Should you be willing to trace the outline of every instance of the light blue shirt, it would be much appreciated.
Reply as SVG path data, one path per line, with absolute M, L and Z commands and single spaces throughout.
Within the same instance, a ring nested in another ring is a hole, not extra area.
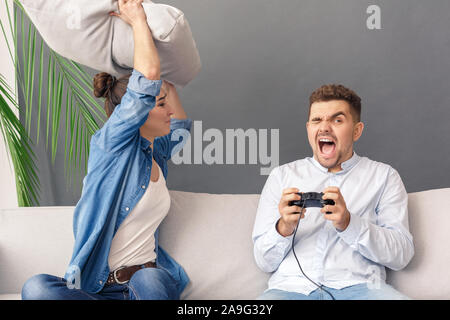
M 192 121 L 188 119 L 171 119 L 170 134 L 154 139 L 153 152 L 150 146 L 151 142 L 140 135 L 139 129 L 145 122 L 154 106 L 162 84 L 162 80 L 147 80 L 138 70 L 133 70 L 128 82 L 127 91 L 104 126 L 93 135 L 91 139 L 87 174 L 83 181 L 83 188 L 80 200 L 75 207 L 73 225 L 75 240 L 72 257 L 64 277 L 71 284 L 78 287 L 88 292 L 95 293 L 99 292 L 105 284 L 109 273 L 108 257 L 112 240 L 118 228 L 142 197 L 149 184 L 153 157 L 162 170 L 164 176 L 167 180 L 167 162 L 171 157 L 174 148 L 181 143 L 185 144 L 185 140 L 172 139 L 172 135 L 176 129 L 190 130 Z M 158 245 L 158 229 L 155 235 L 155 242 L 158 267 L 167 270 L 176 282 L 178 293 L 182 292 L 189 280 L 183 268 L 162 249 Z
M 312 157 L 299 160 L 277 167 L 269 175 L 260 197 L 252 238 L 254 243 L 254 254 L 257 265 L 265 272 L 273 272 L 268 284 L 268 288 L 308 294 L 318 288 L 302 275 L 291 249 L 293 235 L 284 238 L 276 230 L 276 224 L 280 216 L 278 206 L 283 188 L 296 187 L 302 192 L 322 192 L 328 186 L 338 186 L 351 216 L 349 226 L 341 232 L 334 228 L 332 222 L 324 219 L 319 208 L 307 208 L 305 218 L 301 219 L 294 243 L 296 254 L 306 275 L 317 283 L 336 289 L 362 283 L 385 282 L 386 276 L 385 267 L 395 270 L 403 269 L 414 255 L 413 239 L 408 227 L 408 200 L 407 193 L 398 172 L 390 166 L 364 157 L 360 157 L 354 152 L 353 157 L 341 164 L 342 170 L 332 174 Z

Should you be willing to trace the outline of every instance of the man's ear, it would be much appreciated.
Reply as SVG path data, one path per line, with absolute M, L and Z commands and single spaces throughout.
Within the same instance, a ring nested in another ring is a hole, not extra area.
M 353 141 L 356 142 L 361 136 L 364 128 L 364 124 L 363 122 L 359 122 L 354 125 L 353 136 Z

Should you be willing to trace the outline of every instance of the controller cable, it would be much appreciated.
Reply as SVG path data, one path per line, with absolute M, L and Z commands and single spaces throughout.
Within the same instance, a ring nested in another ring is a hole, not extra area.
M 300 213 L 300 216 L 298 220 L 297 224 L 295 228 L 294 233 L 292 240 L 292 251 L 296 260 L 300 270 L 304 277 L 307 279 L 322 291 L 324 291 L 333 299 L 331 300 L 335 300 L 334 296 L 328 291 L 322 287 L 324 286 L 322 285 L 320 285 L 315 282 L 312 280 L 304 273 L 300 263 L 296 255 L 294 247 L 294 242 L 295 238 L 298 228 L 299 224 L 301 219 L 300 218 L 304 208 L 305 203 L 303 203 Z

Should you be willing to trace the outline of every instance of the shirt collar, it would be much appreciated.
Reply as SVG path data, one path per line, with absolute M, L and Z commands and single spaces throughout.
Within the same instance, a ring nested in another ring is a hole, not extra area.
M 354 150 L 351 158 L 341 164 L 342 170 L 336 173 L 336 174 L 340 174 L 344 173 L 348 171 L 357 164 L 360 159 L 360 158 Z M 310 160 L 318 169 L 325 173 L 327 173 L 329 169 L 324 167 L 315 159 L 313 155 L 310 159 Z
M 146 150 L 151 144 L 151 142 L 142 136 L 139 137 L 141 138 L 140 145 L 143 150 Z

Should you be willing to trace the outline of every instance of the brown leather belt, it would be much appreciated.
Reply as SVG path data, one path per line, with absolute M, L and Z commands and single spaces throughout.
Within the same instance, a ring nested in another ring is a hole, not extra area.
M 135 265 L 127 267 L 121 267 L 117 269 L 112 272 L 110 272 L 106 283 L 107 285 L 118 284 L 122 284 L 126 283 L 130 280 L 134 273 L 141 269 L 146 268 L 156 268 L 156 263 L 152 261 L 151 261 L 141 265 Z

